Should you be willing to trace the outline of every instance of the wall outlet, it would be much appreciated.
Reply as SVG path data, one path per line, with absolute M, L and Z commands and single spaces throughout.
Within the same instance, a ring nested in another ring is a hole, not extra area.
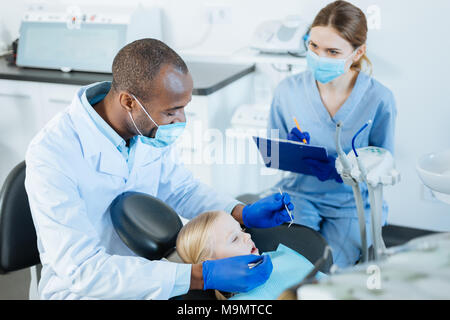
M 230 6 L 214 5 L 209 5 L 206 7 L 206 11 L 208 18 L 208 20 L 210 24 L 231 24 L 232 22 L 232 10 Z

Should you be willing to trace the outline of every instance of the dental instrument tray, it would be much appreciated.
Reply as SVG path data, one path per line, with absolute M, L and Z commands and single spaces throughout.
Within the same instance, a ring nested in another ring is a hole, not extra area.
M 313 146 L 297 142 L 285 140 L 269 139 L 258 137 L 253 137 L 256 144 L 262 157 L 266 167 L 291 172 L 308 175 L 313 175 L 309 166 L 304 160 L 307 159 L 314 159 L 320 161 L 327 161 L 328 155 L 326 148 L 317 146 Z

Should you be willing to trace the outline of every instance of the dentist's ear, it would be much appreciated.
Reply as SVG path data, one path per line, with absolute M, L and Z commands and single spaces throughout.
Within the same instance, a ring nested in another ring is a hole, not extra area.
M 126 112 L 130 112 L 134 109 L 132 108 L 136 108 L 135 103 L 136 105 L 135 100 L 132 96 L 132 95 L 124 91 L 120 91 L 118 95 L 119 102 L 122 108 L 124 108 Z

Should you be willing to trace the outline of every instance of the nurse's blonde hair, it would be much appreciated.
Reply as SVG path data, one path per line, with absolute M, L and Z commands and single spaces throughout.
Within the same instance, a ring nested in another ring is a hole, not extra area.
M 366 17 L 362 10 L 348 2 L 339 0 L 329 4 L 321 10 L 315 18 L 311 28 L 320 26 L 323 27 L 332 27 L 339 33 L 341 37 L 349 42 L 355 50 L 365 44 L 367 40 L 368 26 Z M 351 66 L 351 69 L 358 71 L 362 71 L 362 62 L 364 61 L 372 74 L 372 64 L 368 57 L 365 55 Z

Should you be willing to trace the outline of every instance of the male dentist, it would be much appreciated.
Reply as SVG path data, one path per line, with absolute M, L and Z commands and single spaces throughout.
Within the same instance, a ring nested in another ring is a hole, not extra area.
M 186 293 L 190 289 L 215 289 L 231 292 L 247 291 L 264 283 L 272 272 L 272 264 L 269 257 L 247 256 L 205 262 L 197 265 L 180 264 L 164 261 L 151 261 L 135 255 L 118 237 L 110 220 L 109 206 L 118 195 L 128 191 L 142 192 L 157 197 L 172 207 L 181 215 L 189 219 L 204 211 L 223 210 L 230 213 L 239 223 L 252 228 L 270 228 L 291 220 L 284 205 L 293 210 L 288 194 L 271 196 L 246 207 L 233 199 L 216 193 L 193 178 L 191 173 L 179 163 L 171 145 L 182 132 L 186 121 L 184 109 L 191 99 L 193 81 L 186 65 L 176 53 L 162 42 L 152 39 L 142 39 L 125 46 L 115 57 L 112 68 L 114 81 L 93 84 L 80 89 L 69 107 L 50 121 L 31 142 L 26 155 L 26 187 L 33 219 L 36 229 L 41 262 L 43 266 L 38 290 L 42 299 L 166 299 Z M 247 264 L 260 260 L 264 262 L 251 270 Z

